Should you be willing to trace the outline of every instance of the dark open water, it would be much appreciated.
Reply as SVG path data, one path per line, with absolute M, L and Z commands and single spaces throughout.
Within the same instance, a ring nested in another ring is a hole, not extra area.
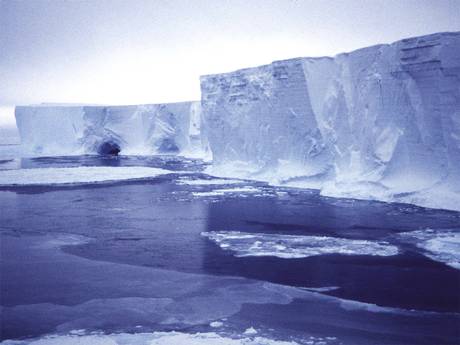
M 460 213 L 432 210 L 406 205 L 321 197 L 314 191 L 270 187 L 262 183 L 244 183 L 259 190 L 255 193 L 199 194 L 233 186 L 191 185 L 183 181 L 209 177 L 200 172 L 206 167 L 202 162 L 168 157 L 129 157 L 107 158 L 84 156 L 30 159 L 0 162 L 0 170 L 4 166 L 21 168 L 95 166 L 150 166 L 190 173 L 172 174 L 142 181 L 79 186 L 1 187 L 0 192 L 1 263 L 0 268 L 1 339 L 35 337 L 50 333 L 65 333 L 75 329 L 100 330 L 107 332 L 132 332 L 165 330 L 210 331 L 209 322 L 223 319 L 224 326 L 218 330 L 230 334 L 241 333 L 251 326 L 270 337 L 306 341 L 310 336 L 328 338 L 327 344 L 460 344 L 460 271 L 427 257 L 413 244 L 401 241 L 398 233 L 427 228 L 460 230 Z M 221 248 L 200 234 L 209 231 L 233 231 L 268 234 L 322 236 L 383 241 L 398 246 L 400 254 L 391 256 L 347 255 L 335 254 L 290 259 L 262 256 L 236 257 L 234 252 Z M 310 288 L 338 287 L 321 293 L 291 287 Z

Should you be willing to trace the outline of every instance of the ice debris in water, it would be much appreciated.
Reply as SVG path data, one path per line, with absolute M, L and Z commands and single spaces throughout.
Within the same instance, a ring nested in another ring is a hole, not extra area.
M 258 333 L 256 329 L 252 327 L 250 327 L 246 329 L 244 333 L 246 335 L 253 335 Z
M 435 261 L 442 262 L 456 269 L 460 269 L 460 229 L 440 229 L 442 230 L 425 229 L 402 233 L 399 236 L 404 240 L 413 243 L 419 248 L 423 249 L 423 254 Z
M 239 184 L 243 183 L 246 181 L 231 179 L 190 179 L 182 178 L 178 180 L 179 185 L 180 184 L 189 185 L 195 186 L 194 185 L 202 186 L 200 185 L 220 185 Z
M 213 231 L 209 232 L 202 232 L 202 236 L 207 238 L 219 245 L 222 249 L 234 251 L 236 257 L 255 256 L 273 256 L 286 259 L 293 258 L 303 258 L 320 255 L 331 254 L 356 255 L 389 256 L 398 254 L 398 248 L 395 246 L 383 241 L 375 241 L 341 238 L 322 236 L 309 236 L 259 233 L 248 233 L 237 231 Z
M 216 189 L 212 191 L 206 192 L 192 192 L 193 195 L 199 197 L 221 196 L 228 194 L 237 194 L 256 193 L 261 191 L 257 188 L 251 186 L 247 186 L 245 187 L 239 187 L 224 189 Z
M 210 323 L 210 327 L 214 328 L 218 328 L 223 326 L 223 322 L 219 321 L 214 321 Z

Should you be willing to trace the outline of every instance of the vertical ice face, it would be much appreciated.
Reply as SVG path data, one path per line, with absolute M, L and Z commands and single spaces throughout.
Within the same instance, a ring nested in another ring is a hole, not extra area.
M 201 102 L 192 102 L 190 109 L 190 118 L 188 131 L 189 135 L 189 148 L 185 151 L 185 155 L 195 157 L 200 157 L 208 159 L 212 159 L 207 137 L 206 126 L 204 126 L 202 112 Z
M 212 151 L 215 174 L 234 175 L 267 180 L 275 183 L 322 189 L 323 194 L 408 202 L 430 206 L 460 209 L 460 32 L 436 34 L 402 40 L 389 45 L 378 45 L 331 57 L 317 58 L 299 58 L 274 62 L 268 65 L 201 77 L 202 101 L 198 102 L 128 106 L 42 106 L 16 107 L 16 118 L 23 145 L 29 152 L 40 154 L 70 154 L 93 153 L 150 154 L 161 153 L 203 156 Z
M 460 127 L 458 126 L 460 118 L 460 34 L 438 34 L 417 38 L 407 39 L 397 43 L 398 56 L 400 64 L 392 75 L 403 82 L 410 109 L 405 129 L 407 134 L 402 137 L 395 150 L 395 158 L 392 162 L 392 170 L 385 177 L 389 184 L 404 174 L 417 174 L 420 181 L 424 181 L 425 185 L 436 180 L 447 179 L 454 179 L 459 183 L 460 173 L 459 164 L 460 150 Z M 404 166 L 405 170 L 395 171 L 397 164 Z
M 82 149 L 78 139 L 84 136 L 85 129 L 84 118 L 84 111 L 83 107 L 71 106 L 51 107 L 53 106 L 20 106 L 15 109 L 16 122 L 21 139 L 21 144 L 27 151 L 40 154 L 45 153 L 54 154 L 59 152 L 76 153 L 82 153 Z
M 277 183 L 285 183 L 322 188 L 324 193 L 330 194 L 387 199 L 395 197 L 412 198 L 418 203 L 427 204 L 415 198 L 427 198 L 427 191 L 445 189 L 452 193 L 453 199 L 460 200 L 460 33 L 440 33 L 427 36 L 407 39 L 388 45 L 379 45 L 328 58 L 302 58 L 275 62 L 268 65 L 222 74 L 203 76 L 201 80 L 203 112 L 215 164 L 227 169 L 238 160 L 251 163 L 252 175 L 273 180 Z
M 122 106 L 64 106 L 56 105 L 24 106 L 16 107 L 16 120 L 21 136 L 22 144 L 26 151 L 36 154 L 79 154 L 88 153 L 111 154 L 151 154 L 155 153 L 166 154 L 180 154 L 184 152 L 199 154 L 203 151 L 202 140 L 197 141 L 197 137 L 201 138 L 200 125 L 201 114 L 199 106 L 200 102 L 184 102 L 180 103 L 144 105 Z
M 323 141 L 310 101 L 301 58 L 292 60 L 282 61 L 258 68 L 247 69 L 228 74 L 205 76 L 201 78 L 203 112 L 214 160 L 216 164 L 229 160 L 244 160 L 267 167 L 275 166 L 279 160 L 297 161 L 307 164 L 314 161 L 323 151 Z

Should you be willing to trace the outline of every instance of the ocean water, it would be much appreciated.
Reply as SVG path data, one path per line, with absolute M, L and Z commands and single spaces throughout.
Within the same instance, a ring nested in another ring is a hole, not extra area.
M 338 344 L 457 344 L 460 339 L 460 273 L 458 269 L 460 213 L 399 204 L 322 197 L 313 190 L 273 187 L 260 182 L 214 178 L 203 173 L 207 163 L 179 157 L 101 157 L 97 156 L 18 158 L 11 152 L 10 156 L 0 160 L 0 239 L 1 257 L 0 270 L 1 338 L 5 344 L 72 344 L 78 342 L 104 344 Z M 129 180 L 130 168 L 135 179 Z

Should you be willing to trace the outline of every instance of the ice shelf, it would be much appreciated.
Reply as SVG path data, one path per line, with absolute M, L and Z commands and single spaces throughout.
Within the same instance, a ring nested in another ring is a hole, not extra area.
M 175 103 L 123 106 L 53 105 L 21 106 L 16 107 L 15 113 L 17 125 L 19 130 L 24 151 L 32 154 L 53 155 L 67 155 L 93 153 L 106 154 L 187 154 L 191 155 L 203 153 L 207 148 L 203 137 L 200 132 L 201 122 L 200 101 Z
M 268 65 L 228 73 L 202 76 L 201 81 L 203 116 L 213 155 L 214 166 L 209 170 L 216 175 L 260 179 L 276 184 L 320 189 L 324 195 L 407 202 L 424 206 L 460 209 L 460 32 L 435 34 L 402 40 L 392 44 L 378 45 L 331 57 L 317 58 L 299 58 L 274 62 Z
M 16 119 L 24 149 L 35 154 L 77 154 L 88 153 L 111 154 L 178 154 L 192 156 L 202 156 L 212 152 L 213 163 L 208 171 L 214 175 L 262 180 L 278 185 L 320 189 L 324 195 L 411 203 L 424 206 L 460 210 L 460 31 L 405 39 L 391 44 L 378 45 L 331 57 L 313 58 L 297 58 L 221 74 L 201 76 L 202 102 L 125 106 L 62 106 L 48 105 L 16 107 Z

